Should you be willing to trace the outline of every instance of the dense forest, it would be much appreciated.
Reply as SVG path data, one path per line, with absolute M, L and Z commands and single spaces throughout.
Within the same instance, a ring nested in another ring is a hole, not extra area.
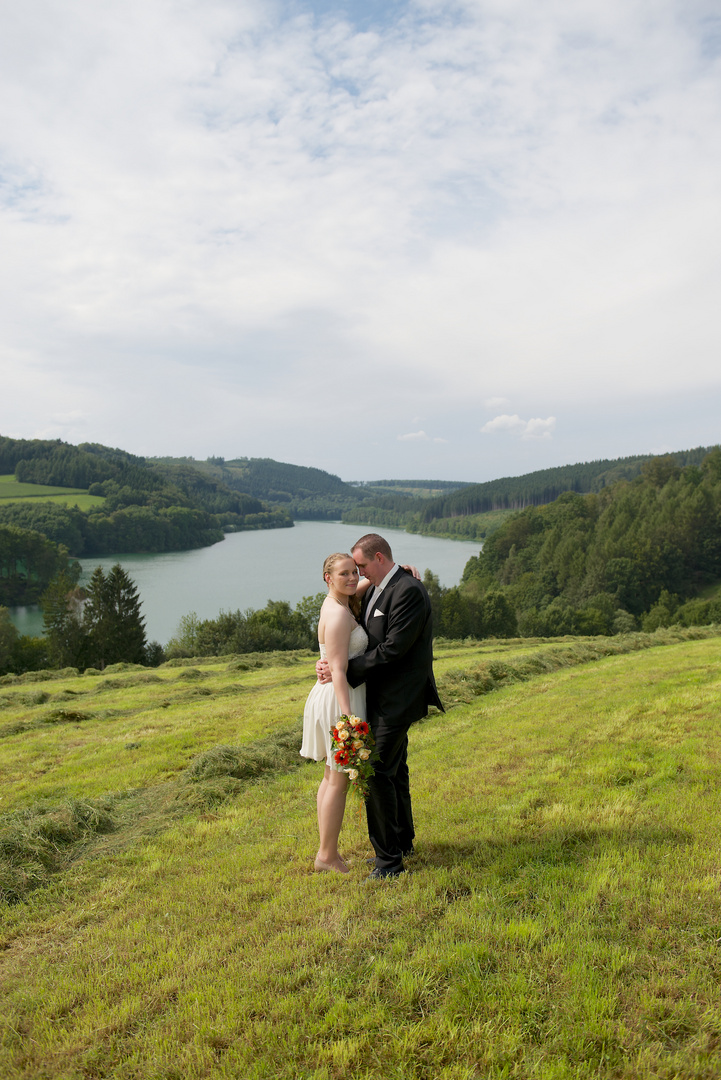
M 106 662 L 112 647 L 108 620 L 98 614 L 102 607 L 132 594 L 132 582 L 115 582 L 115 593 L 99 577 L 86 619 L 62 621 L 78 602 L 76 557 L 127 552 L 180 550 L 215 543 L 229 530 L 291 526 L 294 517 L 338 518 L 377 528 L 400 525 L 414 531 L 473 537 L 481 526 L 488 534 L 481 552 L 468 562 L 460 585 L 445 589 L 429 571 L 425 579 L 433 607 L 435 634 L 443 637 L 586 634 L 611 634 L 678 623 L 689 626 L 721 621 L 721 448 L 703 448 L 671 454 L 584 463 L 476 485 L 447 482 L 394 480 L 349 484 L 324 471 L 262 459 L 146 459 L 92 443 L 74 447 L 56 440 L 0 440 L 0 475 L 14 472 L 17 482 L 83 490 L 102 501 L 88 510 L 39 498 L 0 500 L 0 606 L 43 601 L 55 629 L 47 639 L 21 639 L 0 607 L 0 670 L 21 671 L 64 661 Z M 172 656 L 311 647 L 320 596 L 306 598 L 296 609 L 274 600 L 263 611 L 226 613 L 201 623 L 189 615 L 178 638 L 169 644 Z
M 638 476 L 584 495 L 567 491 L 546 506 L 531 506 L 507 519 L 468 563 L 460 586 L 445 588 L 429 570 L 423 578 L 431 599 L 435 636 L 452 639 L 577 634 L 606 635 L 653 629 L 673 623 L 689 626 L 721 621 L 721 598 L 698 595 L 721 580 L 721 449 L 716 448 L 697 465 L 679 466 L 673 457 L 657 457 L 643 463 Z M 199 620 L 192 613 L 183 619 L 177 634 L 166 646 L 167 657 L 186 657 L 314 647 L 318 613 L 324 593 L 304 599 L 294 610 L 285 601 L 270 601 L 264 610 L 221 612 L 216 619 Z
M 423 506 L 421 518 L 422 524 L 436 519 L 481 513 L 494 510 L 516 510 L 550 503 L 566 492 L 588 493 L 601 491 L 621 480 L 632 480 L 641 473 L 645 464 L 653 459 L 655 454 L 610 460 L 606 459 L 541 470 L 518 477 L 509 477 L 465 487 L 461 491 L 435 499 Z M 691 450 L 669 455 L 678 466 L 700 464 L 711 449 L 701 447 Z
M 675 456 L 657 457 L 642 464 L 639 477 L 631 481 L 622 480 L 591 494 L 564 493 L 547 506 L 531 506 L 507 519 L 486 542 L 480 554 L 469 561 L 454 600 L 470 634 L 474 632 L 474 608 L 490 594 L 503 597 L 516 616 L 518 632 L 523 635 L 604 634 L 640 628 L 648 630 L 677 621 L 686 626 L 721 621 L 721 601 L 715 597 L 703 598 L 703 591 L 721 578 L 721 448 L 704 455 L 701 464 L 679 465 Z
M 58 441 L 0 439 L 0 474 L 14 473 L 18 482 L 81 489 L 104 500 L 101 506 L 85 510 L 40 499 L 0 502 L 0 524 L 42 534 L 48 539 L 66 547 L 71 556 L 182 550 L 216 543 L 228 531 L 291 526 L 292 520 L 286 509 L 273 506 L 251 494 L 235 490 L 187 465 L 153 464 L 125 452 L 91 443 L 75 447 Z
M 317 627 L 320 608 L 326 592 L 304 598 L 293 609 L 287 601 L 269 601 L 264 609 L 220 613 L 217 618 L 200 620 L 193 612 L 181 619 L 177 634 L 167 643 L 165 652 L 168 658 L 176 658 L 301 649 L 317 649 Z
M 518 477 L 508 477 L 478 484 L 454 485 L 456 489 L 433 498 L 416 499 L 399 488 L 392 494 L 384 494 L 345 513 L 343 519 L 347 523 L 369 524 L 378 527 L 403 527 L 412 532 L 463 539 L 485 539 L 511 511 L 548 504 L 566 492 L 587 493 L 600 491 L 622 480 L 631 480 L 639 475 L 644 465 L 654 459 L 654 455 L 640 455 L 612 460 L 606 459 L 541 470 Z M 699 465 L 711 448 L 701 447 L 671 455 L 678 466 Z
M 239 458 L 231 460 L 213 456 L 203 462 L 190 459 L 157 458 L 152 461 L 171 465 L 191 467 L 202 475 L 215 479 L 234 491 L 242 491 L 263 499 L 267 504 L 283 510 L 296 520 L 339 520 L 345 511 L 370 499 L 373 493 L 362 490 L 321 469 L 293 465 L 269 459 Z
M 541 470 L 518 477 L 507 477 L 478 484 L 451 481 L 394 479 L 348 483 L 321 469 L 298 466 L 267 459 L 214 457 L 201 462 L 190 458 L 153 458 L 154 464 L 191 472 L 235 490 L 263 499 L 270 506 L 283 509 L 295 520 L 336 520 L 373 528 L 400 527 L 412 532 L 463 539 L 484 539 L 511 513 L 529 506 L 544 506 L 568 491 L 582 494 L 601 491 L 622 480 L 632 481 L 655 455 L 638 455 L 615 459 L 606 459 Z M 699 465 L 711 448 L 701 447 L 672 454 L 677 466 Z
M 203 462 L 189 458 L 152 458 L 153 462 L 178 466 L 189 466 L 235 490 L 244 491 L 264 499 L 268 504 L 285 508 L 295 520 L 338 520 L 347 513 L 356 513 L 350 520 L 373 524 L 377 508 L 389 494 L 393 501 L 399 497 L 403 506 L 415 506 L 419 499 L 425 499 L 455 490 L 464 486 L 461 482 L 431 480 L 391 480 L 344 482 L 337 476 L 317 468 L 299 466 L 264 458 L 240 458 L 229 460 L 219 457 L 212 457 Z
M 68 566 L 68 550 L 66 546 L 54 542 L 40 532 L 0 524 L 0 605 L 13 606 L 37 602 L 50 581 Z

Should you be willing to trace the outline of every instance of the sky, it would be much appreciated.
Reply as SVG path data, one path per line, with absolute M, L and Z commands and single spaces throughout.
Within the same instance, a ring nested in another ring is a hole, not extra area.
M 715 0 L 122 0 L 0 0 L 0 435 L 113 445 L 143 456 L 263 457 L 326 469 L 348 481 L 399 478 L 482 481 L 569 463 L 717 444 L 721 435 L 721 9 Z

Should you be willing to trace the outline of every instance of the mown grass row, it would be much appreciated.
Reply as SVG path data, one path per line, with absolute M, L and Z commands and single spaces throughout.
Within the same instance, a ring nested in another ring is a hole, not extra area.
M 148 830 L 143 828 L 143 822 L 151 821 L 153 833 L 169 825 L 190 810 L 207 810 L 241 793 L 246 783 L 270 773 L 274 776 L 302 765 L 299 751 L 302 729 L 296 725 L 289 730 L 276 732 L 273 737 L 243 747 L 217 746 L 203 753 L 173 782 L 149 787 L 142 792 L 122 793 L 92 801 L 69 800 L 65 805 L 36 805 L 0 816 L 0 904 L 13 904 L 25 899 L 30 892 L 48 883 L 51 876 L 70 867 L 80 856 L 98 853 L 98 845 L 91 842 L 99 836 L 110 839 L 115 850 L 140 839 Z M 152 806 L 156 814 L 148 814 Z
M 581 639 L 559 639 L 551 645 L 546 638 L 543 647 L 538 646 L 536 639 L 514 639 L 516 657 L 512 660 L 506 657 L 485 660 L 478 664 L 457 669 L 446 670 L 440 681 L 444 703 L 451 707 L 457 704 L 470 702 L 473 698 L 497 689 L 502 686 L 525 681 L 536 676 L 610 657 L 685 641 L 715 638 L 721 633 L 721 627 L 712 626 L 696 628 L 662 628 L 653 633 L 633 633 L 611 637 L 604 636 Z M 525 641 L 535 647 L 525 650 L 517 645 Z
M 710 1080 L 721 1072 L 721 895 L 719 890 L 721 786 L 719 639 L 709 638 L 614 656 L 540 675 L 475 698 L 412 729 L 410 758 L 417 824 L 417 854 L 402 879 L 366 886 L 367 839 L 352 806 L 346 816 L 341 845 L 353 865 L 349 876 L 314 875 L 316 766 L 246 778 L 236 797 L 181 815 L 171 827 L 80 862 L 3 913 L 0 942 L 5 1017 L 0 1046 L 7 1080 L 99 1078 L 331 1080 L 338 1078 L 585 1080 Z M 278 708 L 270 688 L 267 721 Z M 216 779 L 201 767 L 199 787 Z
M 163 806 L 168 826 L 189 807 L 206 809 L 239 794 L 248 780 L 300 766 L 301 725 L 297 723 L 239 746 L 222 743 L 203 751 L 185 767 L 178 767 L 172 780 L 144 785 L 144 796 L 128 800 L 119 775 L 116 784 L 88 797 L 82 785 L 61 801 L 46 798 L 23 805 L 20 810 L 0 815 L 0 901 L 17 902 L 84 853 L 92 852 L 91 835 L 115 833 L 116 848 L 124 842 L 117 834 L 123 831 L 133 838 L 143 834 L 137 823 L 150 819 L 156 831 L 163 817 L 148 810 L 155 803 Z M 19 676 L 5 685 L 14 687 L 0 699 L 6 709 L 23 707 L 23 717 L 0 726 L 0 738 L 17 737 L 55 725 L 96 727 L 110 723 L 117 727 L 162 709 L 184 709 L 211 697 L 216 706 L 224 700 L 236 701 L 249 688 L 225 677 L 268 667 L 277 679 L 276 663 L 290 668 L 309 659 L 306 655 L 271 655 L 215 660 L 214 671 L 187 662 L 167 664 L 162 675 L 136 665 L 116 664 L 103 675 L 93 670 L 82 675 L 68 668 L 54 682 L 82 679 L 88 690 L 64 687 L 52 694 L 44 689 L 17 689 L 31 681 Z M 450 657 L 466 656 L 466 667 L 447 667 L 438 677 L 442 698 L 448 710 L 504 686 L 609 656 L 685 640 L 710 638 L 710 629 L 695 631 L 660 631 L 653 635 L 635 634 L 623 638 L 576 640 L 534 647 L 526 641 L 504 642 L 505 656 L 474 664 L 468 662 L 479 647 L 450 645 Z M 99 695 L 120 697 L 126 705 L 100 709 L 77 708 L 77 698 L 94 700 Z M 137 757 L 145 741 L 128 734 L 121 753 Z M 199 691 L 184 686 L 211 679 L 214 687 Z M 163 699 L 148 700 L 147 690 L 163 689 Z M 499 643 L 483 645 L 484 651 L 495 651 Z M 40 673 L 40 680 L 45 686 L 51 673 Z M 126 703 L 130 690 L 136 692 L 133 704 Z M 511 651 L 519 655 L 513 664 L 507 657 Z M 261 693 L 268 693 L 267 679 L 261 685 Z M 38 707 L 51 703 L 52 707 L 39 712 Z

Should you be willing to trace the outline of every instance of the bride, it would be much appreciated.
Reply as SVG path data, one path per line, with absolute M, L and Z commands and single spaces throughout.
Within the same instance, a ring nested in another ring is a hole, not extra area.
M 315 871 L 350 872 L 338 849 L 338 840 L 343 819 L 349 778 L 335 763 L 332 758 L 330 728 L 341 714 L 358 716 L 365 720 L 365 685 L 351 688 L 346 681 L 346 671 L 349 658 L 362 654 L 367 647 L 368 639 L 364 628 L 358 621 L 360 613 L 360 597 L 370 584 L 366 578 L 359 583 L 359 574 L 353 559 L 345 553 L 334 553 L 327 557 L 323 566 L 323 576 L 329 590 L 321 608 L 318 629 L 321 659 L 328 661 L 333 682 L 315 684 L 305 704 L 303 738 L 300 755 L 318 761 L 325 759 L 324 775 L 317 794 L 317 811 L 320 842 L 315 861 Z

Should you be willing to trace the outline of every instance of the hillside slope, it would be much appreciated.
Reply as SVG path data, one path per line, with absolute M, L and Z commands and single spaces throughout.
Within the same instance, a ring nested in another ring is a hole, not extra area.
M 5 499 L 0 502 L 0 523 L 40 533 L 55 543 L 64 545 L 72 556 L 184 550 L 208 545 L 223 539 L 225 531 L 291 526 L 292 522 L 285 509 L 273 507 L 246 492 L 237 491 L 187 465 L 154 464 L 124 451 L 95 444 L 70 445 L 57 440 L 16 440 L 0 437 L 0 473 L 14 473 L 16 483 L 23 485 L 25 496 L 19 500 Z M 84 490 L 95 505 L 64 505 L 59 502 L 27 498 L 30 487 Z
M 364 523 L 377 527 L 404 527 L 409 531 L 462 539 L 485 539 L 512 513 L 526 507 L 547 505 L 566 492 L 585 493 L 599 492 L 623 480 L 629 481 L 639 476 L 644 466 L 656 460 L 662 461 L 667 458 L 677 466 L 698 465 L 714 447 L 701 447 L 666 455 L 644 455 L 584 462 L 537 471 L 516 477 L 507 477 L 476 484 L 458 485 L 455 490 L 430 499 L 418 499 L 407 493 L 380 494 L 346 513 L 343 520 L 347 522 Z
M 147 684 L 133 671 L 3 686 L 2 695 L 47 692 L 54 698 L 10 706 L 0 754 L 26 810 L 2 823 L 5 854 L 28 838 L 36 845 L 23 864 L 26 874 L 41 873 L 45 836 L 58 851 L 73 828 L 81 834 L 71 866 L 23 901 L 1 909 L 0 958 L 5 1023 L 0 1035 L 6 1080 L 78 1080 L 92 1076 L 278 1080 L 346 1075 L 414 1080 L 553 1076 L 585 1080 L 696 1080 L 720 1073 L 721 982 L 718 978 L 720 747 L 718 638 L 658 637 L 658 646 L 556 670 L 543 668 L 544 643 L 460 645 L 438 655 L 440 683 L 464 688 L 467 701 L 412 728 L 410 758 L 418 843 L 407 874 L 394 882 L 365 886 L 367 837 L 352 803 L 347 812 L 341 841 L 352 866 L 349 877 L 312 874 L 318 766 L 301 764 L 285 733 L 296 722 L 313 677 L 312 657 L 261 666 L 201 665 L 163 669 Z M 514 685 L 511 670 L 536 660 L 540 673 Z M 508 684 L 498 692 L 483 695 L 484 679 L 492 670 Z M 76 797 L 64 819 L 52 801 Z

